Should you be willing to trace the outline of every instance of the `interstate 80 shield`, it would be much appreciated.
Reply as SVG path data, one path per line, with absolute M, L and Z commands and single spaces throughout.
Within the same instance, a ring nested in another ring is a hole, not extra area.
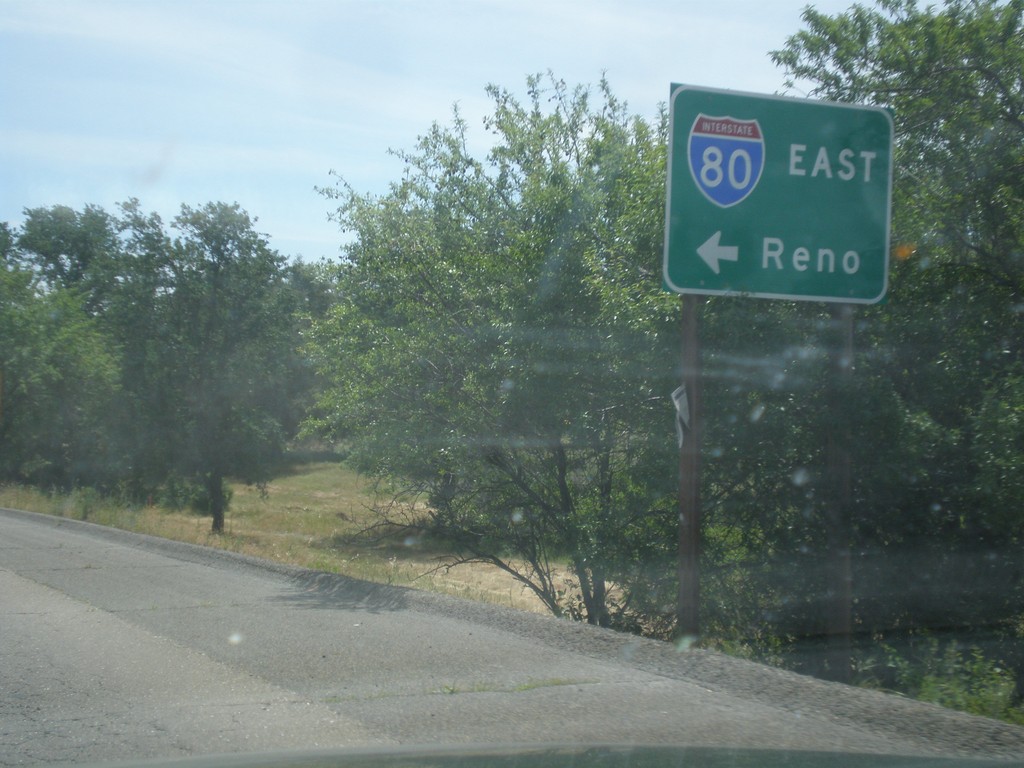
M 765 157 L 763 133 L 757 120 L 738 119 L 731 116 L 713 116 L 700 113 L 695 119 L 688 137 L 688 157 L 691 174 L 698 188 L 709 201 L 722 208 L 733 206 L 747 198 L 756 187 L 764 167 Z

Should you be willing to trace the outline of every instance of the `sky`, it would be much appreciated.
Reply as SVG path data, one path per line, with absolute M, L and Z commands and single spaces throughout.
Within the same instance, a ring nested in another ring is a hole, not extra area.
M 307 261 L 336 257 L 345 238 L 329 217 L 333 204 L 315 188 L 333 185 L 332 170 L 359 192 L 382 194 L 401 175 L 402 163 L 389 150 L 409 150 L 434 122 L 448 123 L 456 103 L 483 155 L 487 138 L 481 122 L 491 106 L 484 88 L 493 83 L 524 96 L 527 75 L 549 71 L 571 85 L 596 83 L 606 75 L 613 93 L 635 114 L 655 118 L 672 82 L 766 94 L 782 92 L 785 76 L 768 55 L 804 26 L 800 14 L 808 4 L 829 15 L 848 10 L 851 0 L 424 0 L 0 0 L 0 220 L 19 226 L 25 209 L 60 204 L 79 209 L 90 203 L 116 213 L 116 204 L 134 198 L 169 222 L 184 204 L 196 207 L 212 201 L 237 203 L 258 221 L 256 227 L 282 255 Z

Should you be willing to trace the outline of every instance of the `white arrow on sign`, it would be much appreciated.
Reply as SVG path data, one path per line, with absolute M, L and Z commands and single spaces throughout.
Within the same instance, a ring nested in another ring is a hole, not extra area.
M 722 232 L 717 230 L 710 238 L 697 248 L 697 253 L 712 270 L 716 274 L 720 273 L 719 261 L 737 261 L 739 257 L 739 251 L 738 246 L 724 246 L 720 244 Z

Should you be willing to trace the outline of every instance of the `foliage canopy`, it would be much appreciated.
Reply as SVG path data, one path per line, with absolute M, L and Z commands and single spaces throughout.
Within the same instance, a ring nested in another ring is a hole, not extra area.
M 79 212 L 64 206 L 28 210 L 20 233 L 5 228 L 2 317 L 4 406 L 0 428 L 6 438 L 2 476 L 54 487 L 93 486 L 144 498 L 163 486 L 193 485 L 199 492 L 191 497 L 213 516 L 213 530 L 222 530 L 227 502 L 224 479 L 229 475 L 254 483 L 265 480 L 286 437 L 285 428 L 295 426 L 298 376 L 295 296 L 287 284 L 283 261 L 253 228 L 254 222 L 237 205 L 211 204 L 195 210 L 185 205 L 172 224 L 176 237 L 169 234 L 158 216 L 144 214 L 133 200 L 116 217 L 92 205 Z
M 450 127 L 434 126 L 412 152 L 401 154 L 407 166 L 405 177 L 380 198 L 361 197 L 342 183 L 328 193 L 339 202 L 339 220 L 356 235 L 336 273 L 338 303 L 314 330 L 316 360 L 332 385 L 319 405 L 317 426 L 349 441 L 363 469 L 407 482 L 406 490 L 427 503 L 427 530 L 455 544 L 459 559 L 488 561 L 515 574 L 556 613 L 571 612 L 603 625 L 611 621 L 607 584 L 638 579 L 644 563 L 664 557 L 664 541 L 652 532 L 672 529 L 671 418 L 666 418 L 664 392 L 672 389 L 674 336 L 672 298 L 650 290 L 660 250 L 659 224 L 663 205 L 664 118 L 654 125 L 630 116 L 603 82 L 595 94 L 551 78 L 530 78 L 525 104 L 500 87 L 489 88 L 494 113 L 485 122 L 493 145 L 484 159 L 469 154 L 466 125 L 457 112 Z M 579 603 L 571 603 L 555 576 L 555 559 L 569 561 Z

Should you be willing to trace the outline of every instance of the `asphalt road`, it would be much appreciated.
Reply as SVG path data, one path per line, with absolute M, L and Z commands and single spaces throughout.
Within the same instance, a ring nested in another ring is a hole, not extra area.
M 0 765 L 46 764 L 294 749 L 454 744 L 616 743 L 746 747 L 920 755 L 949 754 L 1024 757 L 1024 730 L 881 694 L 817 681 L 705 651 L 678 652 L 671 646 L 541 616 L 281 566 L 228 553 L 27 513 L 0 510 Z

